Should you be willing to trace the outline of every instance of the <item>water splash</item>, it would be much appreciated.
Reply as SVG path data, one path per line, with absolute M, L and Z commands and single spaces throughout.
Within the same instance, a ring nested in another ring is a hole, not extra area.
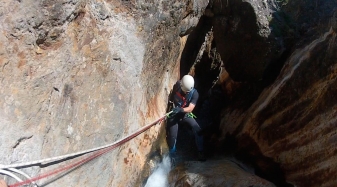
M 145 187 L 167 187 L 168 185 L 168 181 L 167 176 L 171 169 L 171 163 L 170 158 L 169 156 L 165 156 L 162 161 L 157 167 L 148 179 L 146 185 L 145 183 Z

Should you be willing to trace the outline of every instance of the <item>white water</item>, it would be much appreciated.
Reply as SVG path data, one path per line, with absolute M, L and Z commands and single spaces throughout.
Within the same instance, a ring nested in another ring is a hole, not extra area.
M 171 163 L 170 158 L 169 156 L 165 156 L 162 161 L 153 172 L 148 179 L 146 184 L 145 187 L 167 187 L 168 185 L 168 180 L 167 178 L 171 168 Z

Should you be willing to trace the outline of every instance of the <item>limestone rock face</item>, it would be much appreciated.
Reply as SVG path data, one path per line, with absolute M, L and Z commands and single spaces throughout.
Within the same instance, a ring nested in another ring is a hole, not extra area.
M 205 187 L 209 186 L 216 187 L 247 186 L 266 187 L 275 187 L 275 185 L 253 174 L 253 171 L 247 168 L 241 166 L 240 163 L 234 161 L 230 159 L 221 159 L 219 160 L 215 160 L 204 162 L 186 162 L 183 164 L 178 166 L 170 172 L 169 180 L 171 181 L 170 186 L 175 187 L 195 187 L 193 186 Z
M 330 20 L 336 3 L 335 1 L 312 1 L 308 0 L 294 1 L 278 1 L 272 0 L 264 1 L 242 0 L 217 0 L 211 2 L 205 14 L 206 16 L 211 18 L 214 34 L 214 38 L 215 46 L 220 55 L 226 69 L 233 80 L 245 82 L 247 81 L 252 82 L 267 78 L 275 66 L 281 66 L 278 61 L 284 61 L 284 56 L 288 56 L 289 50 L 304 37 L 313 37 L 312 40 L 320 33 L 326 31 L 326 25 L 330 23 L 334 25 L 334 20 Z
M 266 68 L 272 60 L 279 57 L 282 53 L 284 49 L 283 38 L 275 35 L 276 34 L 270 24 L 278 7 L 271 1 L 252 1 L 230 0 L 228 1 L 214 1 L 210 9 L 214 15 L 212 18 L 212 23 L 214 27 L 214 40 L 216 43 L 217 50 L 220 54 L 227 71 L 228 71 L 233 79 L 237 81 L 252 81 L 261 79 Z M 274 24 L 278 26 L 284 22 L 280 19 L 280 23 Z
M 335 137 L 336 131 L 335 127 L 336 121 L 336 97 L 333 96 L 336 91 L 336 86 L 337 82 L 335 69 L 337 56 L 334 51 L 337 50 L 337 46 L 335 40 L 336 35 L 331 29 L 305 47 L 294 52 L 287 62 L 276 82 L 270 87 L 263 91 L 259 98 L 251 108 L 247 116 L 240 120 L 240 124 L 239 143 L 241 148 L 251 150 L 251 147 L 258 147 L 260 153 L 256 150 L 250 153 L 257 157 L 261 154 L 280 164 L 280 168 L 285 172 L 286 180 L 297 186 L 333 186 L 337 185 L 337 181 L 333 176 L 336 171 L 334 164 L 336 160 L 337 153 Z M 233 124 L 227 123 L 230 127 Z
M 287 15 L 297 24 L 297 28 L 301 35 L 311 35 L 315 34 L 315 30 L 323 33 L 326 29 L 326 25 L 329 24 L 331 17 L 336 6 L 337 2 L 332 0 L 322 1 L 318 1 L 302 0 L 300 1 L 283 1 L 282 8 Z
M 195 25 L 209 1 L 140 1 L 64 0 L 60 1 L 40 0 L 29 0 L 21 1 L 3 0 L 0 4 L 0 80 L 1 84 L 0 95 L 0 146 L 1 150 L 0 159 L 3 165 L 47 158 L 75 152 L 108 144 L 120 139 L 153 121 L 165 113 L 168 92 L 178 77 L 177 71 L 181 48 L 179 37 Z M 145 157 L 157 135 L 160 127 L 156 126 L 125 145 L 82 167 L 51 183 L 50 186 L 133 186 L 145 164 Z M 41 168 L 37 167 L 23 168 L 25 172 L 32 176 L 48 171 L 58 165 Z

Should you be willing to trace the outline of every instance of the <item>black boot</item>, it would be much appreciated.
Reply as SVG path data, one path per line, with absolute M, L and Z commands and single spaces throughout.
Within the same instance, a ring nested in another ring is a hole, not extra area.
M 175 146 L 174 148 L 169 150 L 169 155 L 171 162 L 171 168 L 174 168 L 176 165 L 176 153 L 177 155 L 176 151 Z

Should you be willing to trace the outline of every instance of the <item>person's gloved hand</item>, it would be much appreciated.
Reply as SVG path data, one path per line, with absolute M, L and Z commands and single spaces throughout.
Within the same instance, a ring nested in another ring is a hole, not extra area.
M 180 113 L 182 113 L 184 111 L 183 108 L 179 107 L 175 107 L 174 109 L 173 107 L 172 114 L 174 115 Z
M 170 118 L 174 116 L 179 113 L 184 112 L 183 108 L 179 107 L 174 107 L 176 108 L 173 108 L 169 115 L 166 117 Z

